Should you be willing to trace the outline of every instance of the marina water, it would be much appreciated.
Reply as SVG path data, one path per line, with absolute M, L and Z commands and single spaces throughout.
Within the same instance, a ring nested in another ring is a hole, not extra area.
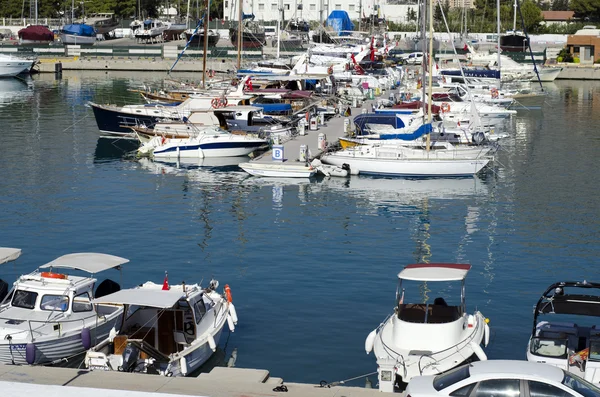
M 128 90 L 163 79 L 164 74 L 67 72 L 59 81 L 52 75 L 35 76 L 31 81 L 0 80 L 0 246 L 23 248 L 21 259 L 0 268 L 0 278 L 10 281 L 61 255 L 82 251 L 103 252 L 131 259 L 123 269 L 125 288 L 150 280 L 161 283 L 166 270 L 171 283 L 209 281 L 212 277 L 230 285 L 240 320 L 235 332 L 221 346 L 227 357 L 237 348 L 236 367 L 265 369 L 288 382 L 340 381 L 377 370 L 374 357 L 365 355 L 364 339 L 393 309 L 398 273 L 404 265 L 420 261 L 472 263 L 473 267 L 467 279 L 467 305 L 470 313 L 476 308 L 491 320 L 492 338 L 486 352 L 490 358 L 524 359 L 527 341 L 531 331 L 533 306 L 548 284 L 562 280 L 600 281 L 600 192 L 597 161 L 600 150 L 600 83 L 562 80 L 545 86 L 548 96 L 542 111 L 520 111 L 507 127 L 512 137 L 503 142 L 495 167 L 477 178 L 420 180 L 361 177 L 322 179 L 309 182 L 248 178 L 237 166 L 238 158 L 223 164 L 166 164 L 123 156 L 128 147 L 112 140 L 100 139 L 91 109 L 84 105 L 90 100 L 100 103 L 136 103 L 142 99 Z M 364 386 L 364 378 L 348 384 Z M 459 290 L 447 290 L 450 297 Z M 118 274 L 105 274 L 117 280 Z

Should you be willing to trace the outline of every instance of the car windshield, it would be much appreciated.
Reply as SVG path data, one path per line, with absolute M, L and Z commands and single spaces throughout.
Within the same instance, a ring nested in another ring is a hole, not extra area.
M 467 364 L 454 369 L 447 372 L 439 375 L 434 378 L 433 383 L 433 387 L 438 391 L 439 391 L 467 378 L 470 377 L 469 364 Z
M 591 383 L 577 376 L 567 372 L 563 370 L 564 376 L 562 383 L 564 385 L 575 391 L 581 395 L 585 397 L 600 397 L 600 389 Z

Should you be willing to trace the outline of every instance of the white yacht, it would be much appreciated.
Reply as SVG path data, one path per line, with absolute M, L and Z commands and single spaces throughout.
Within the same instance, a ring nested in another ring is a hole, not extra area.
M 15 57 L 10 55 L 0 54 L 0 77 L 12 77 L 25 72 L 29 71 L 33 65 L 35 61 Z

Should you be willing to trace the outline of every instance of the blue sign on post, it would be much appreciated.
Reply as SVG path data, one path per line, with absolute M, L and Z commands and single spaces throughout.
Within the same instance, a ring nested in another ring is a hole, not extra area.
M 279 161 L 283 162 L 284 160 L 284 146 L 282 145 L 273 145 L 272 148 L 272 160 L 275 161 Z

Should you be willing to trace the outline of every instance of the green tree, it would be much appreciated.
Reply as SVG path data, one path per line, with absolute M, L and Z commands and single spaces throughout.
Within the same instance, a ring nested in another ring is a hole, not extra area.
M 569 6 L 571 10 L 575 12 L 575 17 L 581 18 L 585 18 L 587 20 L 600 20 L 600 0 L 571 0 Z
M 569 1 L 567 0 L 555 0 L 552 2 L 551 9 L 554 11 L 565 11 L 569 9 Z
M 535 32 L 540 24 L 543 20 L 540 8 L 531 0 L 524 0 L 520 5 L 520 14 L 522 15 L 524 26 L 527 32 Z M 517 21 L 518 23 L 519 17 Z

